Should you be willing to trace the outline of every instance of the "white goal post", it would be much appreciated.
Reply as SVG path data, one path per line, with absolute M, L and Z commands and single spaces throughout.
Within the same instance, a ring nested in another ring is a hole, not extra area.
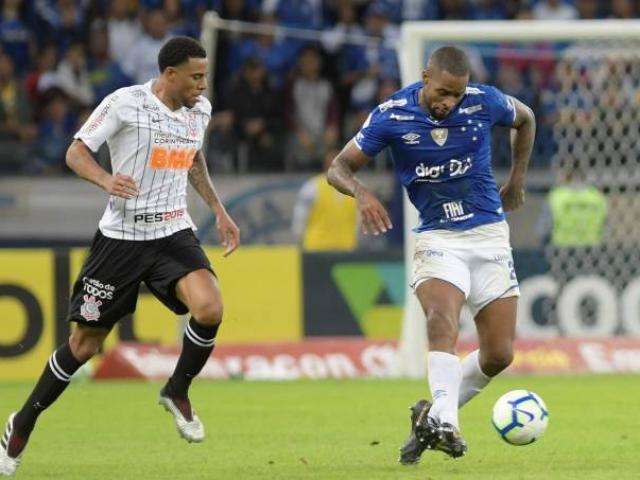
M 407 22 L 402 25 L 401 36 L 397 49 L 403 86 L 418 81 L 425 62 L 425 48 L 430 43 L 464 43 L 481 44 L 485 42 L 508 42 L 512 43 L 529 42 L 602 42 L 640 40 L 640 21 L 632 20 L 576 20 L 574 21 L 479 21 Z M 399 373 L 411 377 L 423 377 L 426 372 L 426 331 L 424 315 L 412 291 L 407 289 L 403 326 L 399 346 L 398 363 Z M 417 213 L 405 196 L 405 259 L 407 282 L 410 278 L 414 247 L 414 235 L 411 229 L 418 224 Z

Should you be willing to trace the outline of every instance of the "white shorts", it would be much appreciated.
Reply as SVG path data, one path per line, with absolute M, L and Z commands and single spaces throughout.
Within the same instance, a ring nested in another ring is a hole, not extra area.
M 412 287 L 414 291 L 424 281 L 434 278 L 449 282 L 461 290 L 464 294 L 468 306 L 474 316 L 485 306 L 494 300 L 519 295 L 519 291 L 509 239 L 509 228 L 506 221 L 485 225 L 464 231 L 434 230 L 417 234 L 413 266 Z

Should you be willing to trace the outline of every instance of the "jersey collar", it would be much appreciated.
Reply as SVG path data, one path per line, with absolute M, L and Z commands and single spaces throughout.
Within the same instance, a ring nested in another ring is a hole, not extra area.
M 177 118 L 184 111 L 185 107 L 183 106 L 179 109 L 174 111 L 169 108 L 166 104 L 159 99 L 152 89 L 153 84 L 156 82 L 157 78 L 153 78 L 143 85 L 145 89 L 147 89 L 151 97 L 156 103 L 162 111 L 171 116 Z

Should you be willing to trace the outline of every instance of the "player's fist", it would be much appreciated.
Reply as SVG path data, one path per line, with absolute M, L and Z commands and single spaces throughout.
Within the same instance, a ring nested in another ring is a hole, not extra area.
M 107 177 L 104 186 L 105 191 L 111 195 L 127 199 L 133 198 L 138 195 L 138 188 L 133 178 L 127 175 L 117 173 Z
M 393 228 L 390 218 L 385 208 L 375 196 L 364 188 L 360 187 L 355 191 L 355 197 L 357 201 L 362 223 L 362 229 L 365 234 L 369 234 L 378 235 L 382 233 L 386 233 L 389 229 Z
M 217 219 L 216 224 L 221 243 L 226 249 L 223 255 L 225 257 L 229 255 L 238 248 L 240 241 L 240 233 L 239 229 L 235 223 L 225 210 L 222 209 L 216 213 Z
M 500 190 L 500 195 L 504 211 L 508 212 L 516 210 L 524 204 L 525 196 L 525 192 L 523 184 L 519 182 L 508 181 Z

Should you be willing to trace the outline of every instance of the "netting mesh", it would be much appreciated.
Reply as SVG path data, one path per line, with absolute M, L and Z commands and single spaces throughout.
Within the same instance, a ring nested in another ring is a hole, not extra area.
M 601 193 L 606 204 L 606 214 L 601 238 L 592 245 L 585 246 L 566 244 L 550 241 L 544 250 L 550 270 L 560 289 L 576 276 L 583 275 L 606 279 L 619 295 L 637 273 L 637 267 L 640 262 L 640 165 L 640 102 L 640 51 L 638 42 L 594 43 L 573 44 L 559 52 L 554 71 L 554 89 L 547 91 L 554 108 L 553 139 L 555 146 L 551 167 L 557 184 L 564 184 L 577 191 L 587 185 L 595 186 Z M 596 305 L 586 300 L 581 307 L 581 316 L 586 324 L 593 323 L 598 313 Z M 550 319 L 559 322 L 557 302 L 547 302 L 546 309 Z M 584 211 L 585 221 L 597 212 Z

